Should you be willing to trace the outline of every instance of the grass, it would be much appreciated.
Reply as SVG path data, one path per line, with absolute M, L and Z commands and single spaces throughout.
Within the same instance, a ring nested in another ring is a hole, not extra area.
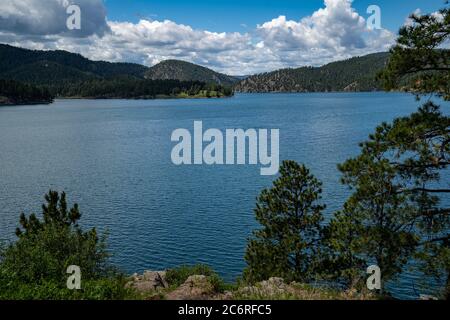
M 125 280 L 122 278 L 103 278 L 105 279 L 83 281 L 81 290 L 69 290 L 58 282 L 54 281 L 43 281 L 37 284 L 9 283 L 1 288 L 0 293 L 0 300 L 129 300 L 136 299 L 140 296 L 134 290 L 125 288 Z
M 288 285 L 286 289 L 278 291 L 272 291 L 262 287 L 260 282 L 249 290 L 236 290 L 233 294 L 233 298 L 237 300 L 372 300 L 376 298 L 369 293 L 352 291 L 340 291 L 335 289 L 323 287 L 316 287 L 306 284 L 299 284 L 295 283 Z
M 185 265 L 173 269 L 169 269 L 166 274 L 166 280 L 171 287 L 178 287 L 184 283 L 190 276 L 197 275 L 203 275 L 207 277 L 209 282 L 213 285 L 215 292 L 221 293 L 232 288 L 232 285 L 226 284 L 222 278 L 210 267 L 206 265 L 198 264 L 199 265 L 189 266 Z

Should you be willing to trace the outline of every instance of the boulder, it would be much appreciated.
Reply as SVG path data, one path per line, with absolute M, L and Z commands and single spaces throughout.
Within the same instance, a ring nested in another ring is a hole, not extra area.
M 419 298 L 421 300 L 427 301 L 434 300 L 438 300 L 438 298 L 434 296 L 431 295 L 421 294 Z
M 166 271 L 145 271 L 143 275 L 133 274 L 132 279 L 127 285 L 127 286 L 135 289 L 140 292 L 145 292 L 154 291 L 161 288 L 168 288 L 169 286 L 166 280 Z
M 204 300 L 209 299 L 215 295 L 214 287 L 209 281 L 207 277 L 203 275 L 193 275 L 188 278 L 182 285 L 173 291 L 167 294 L 166 298 L 169 300 Z
M 254 286 L 244 287 L 239 290 L 241 294 L 255 296 L 260 296 L 269 298 L 283 294 L 292 293 L 293 289 L 288 285 L 284 281 L 282 278 L 273 277 L 266 281 L 263 281 Z

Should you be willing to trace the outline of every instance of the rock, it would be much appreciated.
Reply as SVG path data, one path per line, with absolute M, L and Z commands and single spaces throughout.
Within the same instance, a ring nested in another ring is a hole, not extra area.
M 210 298 L 215 295 L 215 291 L 213 285 L 209 281 L 207 277 L 202 275 L 193 275 L 188 278 L 182 285 L 173 291 L 167 294 L 166 298 L 169 300 L 205 300 Z
M 140 279 L 138 274 L 136 273 L 135 273 L 130 277 L 134 280 L 132 281 L 139 281 L 139 279 Z
M 269 298 L 284 294 L 289 293 L 293 290 L 289 285 L 285 284 L 283 279 L 274 277 L 266 281 L 263 281 L 254 286 L 245 287 L 240 289 L 239 288 L 240 294 L 254 296 L 258 296 L 265 297 Z
M 224 293 L 216 295 L 217 296 L 213 297 L 213 300 L 220 300 L 224 301 L 225 300 L 233 300 L 234 297 L 232 292 L 230 291 L 225 291 Z
M 133 274 L 132 279 L 127 285 L 127 286 L 135 289 L 140 292 L 147 292 L 156 290 L 160 288 L 168 288 L 169 286 L 165 278 L 167 272 L 163 271 L 145 271 L 143 275 Z
M 422 300 L 438 300 L 438 298 L 434 296 L 430 295 L 421 294 L 419 299 Z

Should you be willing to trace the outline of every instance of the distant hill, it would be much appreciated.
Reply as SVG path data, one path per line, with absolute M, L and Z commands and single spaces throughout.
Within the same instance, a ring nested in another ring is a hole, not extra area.
M 138 64 L 126 63 L 113 63 L 102 61 L 92 61 L 80 55 L 64 51 L 44 51 L 23 49 L 8 45 L 0 44 L 0 79 L 5 81 L 0 88 L 0 104 L 22 104 L 28 101 L 33 102 L 31 98 L 36 97 L 38 101 L 43 100 L 39 97 L 41 90 L 44 94 L 42 98 L 49 100 L 45 94 L 58 97 L 120 98 L 129 98 L 150 99 L 158 97 L 179 98 L 185 98 L 204 97 L 209 98 L 231 96 L 233 93 L 231 89 L 220 84 L 230 84 L 230 78 L 203 67 L 181 62 L 183 67 L 174 69 L 172 74 L 162 74 L 161 78 L 155 77 L 151 79 L 144 77 L 149 68 Z M 178 79 L 181 70 L 186 72 L 183 79 Z M 31 92 L 31 97 L 26 97 L 21 93 Z M 208 81 L 213 78 L 217 81 Z
M 379 53 L 331 63 L 321 67 L 305 67 L 294 69 L 286 69 L 250 76 L 235 77 L 216 72 L 205 67 L 178 60 L 166 60 L 150 68 L 142 65 L 130 63 L 114 63 L 102 61 L 92 61 L 80 55 L 60 50 L 54 51 L 31 50 L 0 44 L 0 79 L 11 80 L 48 90 L 53 97 L 123 97 L 132 98 L 155 97 L 160 95 L 177 97 L 184 96 L 203 96 L 208 97 L 229 96 L 233 93 L 226 87 L 231 86 L 238 92 L 319 92 L 342 91 L 370 91 L 383 89 L 376 79 L 376 75 L 385 65 L 389 57 L 389 53 Z M 123 88 L 127 88 L 128 92 L 124 92 Z M 171 81 L 177 79 L 180 83 Z
M 389 57 L 389 53 L 378 53 L 357 57 L 342 61 L 335 62 L 319 67 L 304 67 L 293 69 L 283 69 L 267 73 L 251 76 L 237 83 L 235 87 L 235 91 L 240 92 L 323 92 L 346 91 L 369 91 L 382 90 L 382 86 L 376 79 L 377 73 L 384 68 Z
M 5 105 L 35 104 L 47 104 L 52 102 L 54 97 L 46 88 L 41 88 L 28 84 L 24 84 L 16 81 L 10 80 L 0 80 L 0 106 Z
M 216 72 L 210 69 L 188 62 L 177 60 L 166 60 L 148 69 L 145 74 L 145 78 L 154 80 L 161 79 L 174 79 L 182 81 L 200 81 L 208 83 L 216 83 L 222 85 L 231 85 L 239 81 L 239 78 L 230 76 Z
M 111 78 L 119 76 L 127 76 L 139 79 L 143 79 L 147 67 L 141 65 L 129 63 L 113 63 L 102 61 L 92 61 L 78 54 L 71 53 L 66 51 L 47 51 L 31 50 L 0 44 L 0 78 L 6 79 L 10 79 L 38 85 L 60 85 L 70 82 L 81 82 L 90 79 L 94 79 Z

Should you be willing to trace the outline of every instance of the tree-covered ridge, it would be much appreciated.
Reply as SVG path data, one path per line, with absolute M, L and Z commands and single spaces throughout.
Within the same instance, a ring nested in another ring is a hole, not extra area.
M 71 81 L 82 80 L 85 78 L 97 78 L 95 77 L 107 78 L 124 75 L 142 78 L 147 67 L 138 64 L 126 63 L 114 63 L 102 61 L 92 61 L 80 55 L 61 50 L 51 51 L 29 50 L 8 45 L 0 44 L 0 78 L 6 78 L 28 82 L 41 83 L 40 77 L 44 67 L 48 69 L 46 73 L 56 73 L 53 78 L 42 80 L 46 83 L 46 80 L 59 81 L 61 75 L 68 71 L 69 75 L 64 76 Z M 17 73 L 20 78 L 15 79 Z M 27 73 L 23 73 L 25 69 Z
M 92 61 L 80 55 L 61 50 L 49 51 L 31 50 L 0 44 L 0 78 L 9 79 L 38 84 L 52 85 L 61 82 L 77 82 L 89 79 L 109 79 L 126 76 L 138 79 L 165 80 L 196 81 L 226 85 L 230 85 L 238 81 L 238 79 L 189 62 L 174 60 L 166 60 L 150 68 L 142 65 L 130 63 L 114 63 L 102 61 Z
M 161 79 L 175 79 L 183 81 L 200 81 L 210 83 L 215 83 L 225 85 L 231 85 L 239 80 L 238 79 L 221 73 L 216 72 L 208 68 L 184 61 L 176 60 L 166 60 L 152 67 L 146 72 L 145 77 L 152 80 Z
M 382 86 L 376 76 L 385 66 L 388 60 L 389 53 L 377 53 L 361 57 L 357 57 L 342 61 L 334 62 L 321 67 L 303 67 L 295 69 L 283 69 L 272 72 L 252 76 L 242 81 L 235 86 L 235 90 L 239 92 L 321 92 L 344 91 L 373 91 L 382 89 Z
M 98 98 L 138 98 L 143 99 L 161 97 L 220 97 L 232 95 L 232 89 L 224 87 L 232 82 L 232 78 L 215 72 L 209 69 L 180 61 L 169 61 L 160 65 L 170 66 L 171 74 L 159 73 L 150 78 L 145 78 L 144 75 L 148 68 L 142 65 L 127 63 L 113 63 L 101 61 L 92 61 L 80 55 L 62 51 L 47 51 L 29 50 L 0 44 L 0 79 L 13 80 L 33 86 L 46 87 L 51 94 L 57 97 Z
M 137 79 L 130 77 L 118 77 L 113 79 L 97 79 L 89 80 L 73 85 L 63 85 L 59 87 L 52 87 L 58 94 L 65 97 L 79 98 L 80 97 L 89 98 L 112 99 L 116 98 L 131 99 L 177 98 L 201 97 L 208 98 L 231 96 L 233 93 L 231 88 L 219 85 L 196 81 L 162 80 L 148 80 Z
M 48 89 L 18 82 L 10 80 L 0 80 L 0 105 L 13 105 L 24 104 L 47 103 L 51 103 L 54 97 L 49 91 Z

